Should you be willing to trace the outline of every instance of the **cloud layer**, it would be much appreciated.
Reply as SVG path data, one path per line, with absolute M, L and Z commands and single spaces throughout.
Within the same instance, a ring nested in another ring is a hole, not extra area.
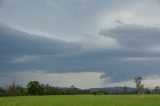
M 78 72 L 103 72 L 107 74 L 103 76 L 110 77 L 114 81 L 124 81 L 129 79 L 134 76 L 139 75 L 147 76 L 152 75 L 159 74 L 159 65 L 160 57 L 159 53 L 153 51 L 149 51 L 152 44 L 153 45 L 159 45 L 160 35 L 160 29 L 153 27 L 147 27 L 135 25 L 123 25 L 112 29 L 100 31 L 100 35 L 97 36 L 109 37 L 116 40 L 117 44 L 122 45 L 118 48 L 113 47 L 106 49 L 107 47 L 102 48 L 96 47 L 100 49 L 91 50 L 83 47 L 88 45 L 83 42 L 79 41 L 80 42 L 72 42 L 53 39 L 37 35 L 31 35 L 27 33 L 19 31 L 3 25 L 1 25 L 0 30 L 1 43 L 0 50 L 1 66 L 0 70 L 3 71 L 42 71 L 46 73 L 50 73 L 55 72 L 59 73 Z M 89 36 L 92 41 L 95 37 Z
M 67 2 L 64 0 L 16 0 L 13 1 L 9 0 L 0 0 L 0 72 L 1 76 L 14 72 L 35 72 L 40 71 L 44 73 L 77 73 L 88 72 L 105 73 L 98 78 L 106 79 L 111 83 L 132 80 L 134 76 L 140 75 L 144 77 L 150 77 L 156 75 L 160 75 L 159 69 L 160 55 L 160 27 L 159 23 L 160 17 L 158 10 L 160 10 L 159 4 L 159 0 L 145 1 L 147 0 L 136 0 L 132 1 L 124 0 L 121 1 L 117 0 L 99 0 L 101 1 L 93 0 L 68 0 Z

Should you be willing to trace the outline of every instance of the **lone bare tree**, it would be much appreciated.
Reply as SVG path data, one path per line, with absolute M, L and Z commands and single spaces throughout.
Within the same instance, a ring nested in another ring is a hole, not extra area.
M 138 94 L 143 96 L 144 92 L 144 84 L 142 84 L 142 82 L 143 78 L 139 76 L 138 76 L 134 78 L 134 82 L 135 82 Z

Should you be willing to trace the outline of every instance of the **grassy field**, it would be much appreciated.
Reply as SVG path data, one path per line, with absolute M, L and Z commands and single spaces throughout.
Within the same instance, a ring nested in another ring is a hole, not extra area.
M 160 106 L 160 95 L 146 95 L 142 98 L 135 95 L 114 96 L 113 95 L 105 96 L 84 95 L 82 96 L 78 95 L 75 95 L 71 96 L 33 96 L 15 97 L 0 97 L 0 106 Z

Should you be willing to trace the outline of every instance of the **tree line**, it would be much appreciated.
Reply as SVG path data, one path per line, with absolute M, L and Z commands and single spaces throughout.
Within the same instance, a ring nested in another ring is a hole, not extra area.
M 0 87 L 0 96 L 20 96 L 35 95 L 70 95 L 81 94 L 85 94 L 85 90 L 82 90 L 77 88 L 73 85 L 69 86 L 71 87 L 65 88 L 55 87 L 48 84 L 41 84 L 40 82 L 36 81 L 32 81 L 28 82 L 28 83 L 26 87 L 24 87 L 20 85 L 14 83 L 16 82 L 14 82 L 10 85 L 6 87 Z
M 89 89 L 82 90 L 82 89 L 77 88 L 73 85 L 69 86 L 71 87 L 65 88 L 55 87 L 48 84 L 43 84 L 37 81 L 32 81 L 28 82 L 27 86 L 25 87 L 22 86 L 17 84 L 14 82 L 10 85 L 6 87 L 0 87 L 0 96 L 19 96 L 36 95 L 79 95 L 84 94 L 101 95 L 105 95 L 109 94 L 110 95 L 115 94 L 113 95 L 132 94 L 137 94 L 141 95 L 146 94 L 160 94 L 160 87 L 158 86 L 153 89 L 149 89 L 144 87 L 144 83 L 143 85 L 142 82 L 143 78 L 138 76 L 139 77 L 135 77 L 134 81 L 136 86 L 136 89 L 131 91 L 129 89 L 127 86 L 121 87 L 123 89 L 116 91 L 118 90 L 115 90 L 108 88 L 95 91 L 93 91 Z

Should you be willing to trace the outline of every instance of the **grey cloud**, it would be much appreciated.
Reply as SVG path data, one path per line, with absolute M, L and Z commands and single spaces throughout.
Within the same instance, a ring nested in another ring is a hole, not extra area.
M 102 77 L 111 77 L 112 82 L 117 81 L 115 82 L 131 79 L 135 76 L 139 75 L 146 76 L 157 74 L 160 74 L 158 68 L 159 70 L 159 60 L 153 61 L 127 61 L 122 58 L 126 58 L 133 57 L 131 58 L 146 57 L 155 57 L 153 58 L 160 57 L 159 53 L 155 55 L 156 54 L 149 53 L 143 50 L 128 49 L 122 48 L 124 49 L 117 49 L 111 50 L 107 49 L 94 51 L 89 51 L 81 52 L 83 51 L 80 45 L 76 43 L 70 42 L 61 41 L 44 37 L 41 37 L 36 35 L 32 35 L 1 25 L 0 30 L 0 70 L 1 72 L 26 71 L 34 71 L 38 70 L 49 73 L 56 72 L 56 73 L 79 72 L 104 72 L 107 76 Z M 147 28 L 147 30 L 141 29 L 141 27 L 136 27 L 137 30 L 132 30 L 132 27 L 127 29 L 127 28 L 122 26 L 122 29 L 116 28 L 102 34 L 110 33 L 115 35 L 110 36 L 113 37 L 121 43 L 128 47 L 134 47 L 127 43 L 128 40 L 126 33 L 130 34 L 129 36 L 134 37 L 131 32 L 135 34 L 137 38 L 139 36 L 146 40 L 145 45 L 146 45 L 150 37 L 151 32 L 157 36 L 158 31 L 152 28 Z M 143 31 L 149 31 L 150 33 L 145 33 L 147 37 L 143 36 Z M 151 40 L 155 40 L 155 42 L 158 42 L 157 39 L 152 38 Z M 124 39 L 120 38 L 121 35 Z M 142 44 L 144 45 L 143 42 L 139 42 Z M 125 40 L 122 42 L 120 42 L 121 40 Z M 151 42 L 148 43 L 151 44 Z M 119 32 L 119 37 L 118 35 Z
M 121 24 L 125 24 L 120 20 L 115 20 L 116 23 Z
M 132 24 L 128 25 L 121 25 L 115 28 L 107 30 L 103 30 L 99 33 L 102 35 L 109 36 L 115 39 L 121 44 L 126 47 L 131 48 L 136 48 L 145 49 L 145 47 L 150 46 L 155 44 L 159 44 L 160 36 L 160 28 L 154 27 L 150 27 L 139 25 L 135 25 Z
M 120 25 L 114 28 L 107 30 L 101 30 L 100 32 L 100 36 L 108 36 L 113 38 L 117 40 L 117 42 L 125 47 L 127 47 L 126 48 L 122 54 L 127 57 L 138 58 L 144 57 L 145 56 L 149 58 L 147 60 L 150 58 L 151 58 L 150 60 L 152 60 L 152 56 L 153 57 L 156 58 L 160 57 L 158 53 L 151 52 L 153 53 L 148 52 L 146 49 L 152 45 L 159 45 L 160 37 L 160 28 L 156 27 L 150 27 L 139 25 L 132 25 L 134 24 L 127 25 L 123 24 L 125 25 Z M 146 77 L 144 76 L 149 76 L 153 74 L 160 74 L 158 70 L 159 68 L 159 64 L 158 66 L 159 60 L 155 60 L 151 61 L 130 61 L 132 60 L 125 61 L 120 59 L 120 61 L 118 62 L 112 63 L 110 64 L 115 64 L 107 69 L 112 70 L 114 71 L 109 71 L 101 77 L 103 78 L 112 76 L 112 80 L 119 81 L 121 81 L 121 79 L 128 79 L 132 76 L 140 75 Z M 126 49 L 129 49 L 130 53 L 126 54 Z M 123 78 L 119 77 L 121 76 L 125 76 Z M 133 56 L 132 54 L 131 52 L 133 52 Z M 118 53 L 120 53 L 119 50 Z M 121 56 L 122 58 L 124 57 L 122 56 Z M 114 68 L 112 67 L 115 66 Z
M 125 8 L 130 7 L 128 4 L 133 4 L 136 2 L 134 1 L 123 0 L 121 1 L 116 0 L 116 2 L 112 0 L 99 0 L 101 1 L 93 0 L 44 0 L 15 0 L 13 1 L 9 0 L 5 0 L 4 6 L 3 7 L 0 11 L 0 21 L 18 28 L 34 31 L 41 32 L 49 34 L 57 34 L 52 36 L 57 36 L 66 37 L 66 33 L 68 38 L 69 37 L 74 37 L 77 35 L 87 33 L 91 31 L 93 31 L 97 28 L 99 28 L 99 23 L 106 15 L 111 13 L 114 11 Z M 15 14 L 10 14 L 13 13 Z
M 0 8 L 2 4 L 3 4 L 4 0 L 0 0 Z
M 106 30 L 101 31 L 99 36 L 108 36 L 114 38 L 118 43 L 124 47 L 112 50 L 108 49 L 103 50 L 101 49 L 96 49 L 93 51 L 83 51 L 81 45 L 75 42 L 68 42 L 64 41 L 30 34 L 17 30 L 1 25 L 0 28 L 0 72 L 4 72 L 8 73 L 18 71 L 34 71 L 39 70 L 50 73 L 54 72 L 58 73 L 77 72 L 102 72 L 107 73 L 100 78 L 110 77 L 112 82 L 124 81 L 129 79 L 133 79 L 134 76 L 140 75 L 145 77 L 150 75 L 159 74 L 159 60 L 145 61 L 135 61 L 126 60 L 123 58 L 139 58 L 143 57 L 152 58 L 160 57 L 159 52 L 158 54 L 147 52 L 146 49 L 148 46 L 157 45 L 159 44 L 160 36 L 159 38 L 160 33 L 159 28 L 153 27 L 149 27 L 141 25 L 125 25 L 125 18 L 122 22 L 117 16 L 116 21 L 119 25 L 118 27 Z M 53 0 L 5 0 L 0 10 L 0 21 L 8 24 L 18 29 L 29 31 L 44 33 L 49 34 L 54 36 L 52 37 L 58 37 L 60 36 L 64 38 L 72 37 L 76 37 L 82 34 L 86 34 L 101 28 L 100 24 L 102 19 L 104 20 L 105 17 L 115 12 L 133 12 L 136 4 L 136 7 L 143 7 L 143 5 L 150 4 L 156 1 L 151 1 L 141 0 L 143 1 L 135 0 L 130 1 L 128 0 L 99 0 Z M 153 11 L 156 9 L 154 7 Z M 149 15 L 147 10 L 147 14 Z
M 0 3 L 4 2 L 4 0 L 0 0 Z
M 102 72 L 106 73 L 107 76 L 106 76 L 102 78 L 109 77 L 110 77 L 112 82 L 119 82 L 131 79 L 135 76 L 140 75 L 145 77 L 148 76 L 156 74 L 160 74 L 158 68 L 159 70 L 159 66 L 158 61 L 146 62 L 142 61 L 136 62 L 138 61 L 124 61 L 111 58 L 110 58 L 104 54 L 104 55 L 103 56 L 101 52 L 99 55 L 95 54 L 92 56 L 86 55 L 82 55 L 74 57 L 65 56 L 67 57 L 55 57 L 51 55 L 50 56 L 46 55 L 42 55 L 35 57 L 34 55 L 34 59 L 30 59 L 29 61 L 16 63 L 6 63 L 1 64 L 1 70 L 3 70 L 7 72 L 14 71 L 34 71 L 39 70 L 45 73 L 51 73 L 55 72 L 58 73 L 62 73 L 75 72 L 73 73 L 82 72 Z
M 106 73 L 104 75 L 103 73 L 100 77 L 100 79 L 107 78 L 108 76 Z
M 1 41 L 0 48 L 0 55 L 6 54 L 19 55 L 38 54 L 60 54 L 65 52 L 70 51 L 73 49 L 75 50 L 77 48 L 78 44 L 76 47 L 73 45 L 72 46 L 72 42 L 67 42 L 59 40 L 54 39 L 50 39 L 45 37 L 34 35 L 27 34 L 27 33 L 16 30 L 3 25 L 1 25 L 0 28 L 0 43 Z

